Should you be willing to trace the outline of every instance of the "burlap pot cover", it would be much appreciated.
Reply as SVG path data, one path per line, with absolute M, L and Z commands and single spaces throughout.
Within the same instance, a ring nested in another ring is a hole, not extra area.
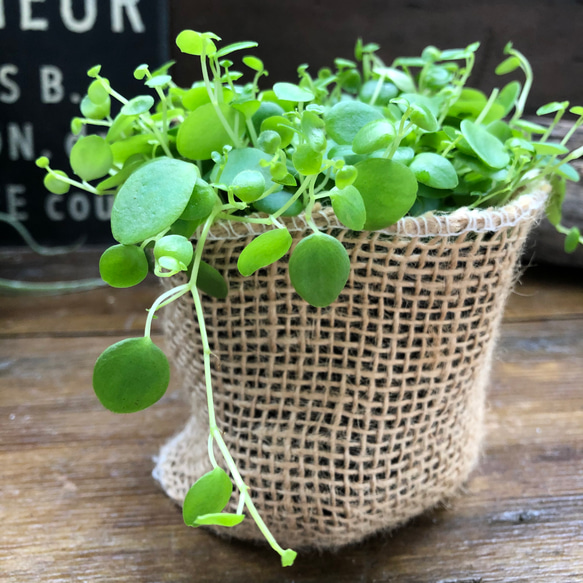
M 384 232 L 355 233 L 340 227 L 326 210 L 315 218 L 322 230 L 335 236 L 346 246 L 352 262 L 351 278 L 337 301 L 328 308 L 312 308 L 299 298 L 289 282 L 286 266 L 274 264 L 245 279 L 238 273 L 235 262 L 241 250 L 264 228 L 259 225 L 237 224 L 217 225 L 208 241 L 204 258 L 222 272 L 230 284 L 229 299 L 222 301 L 204 296 L 203 303 L 211 348 L 217 419 L 227 444 L 265 522 L 283 547 L 336 548 L 359 540 L 376 531 L 394 527 L 457 493 L 476 463 L 482 438 L 485 391 L 494 345 L 506 298 L 515 280 L 517 261 L 528 231 L 543 210 L 547 192 L 541 187 L 499 210 L 460 210 L 446 217 L 406 218 Z M 192 415 L 183 431 L 161 449 L 154 475 L 171 498 L 181 503 L 193 482 L 210 468 L 207 446 L 208 430 L 202 352 L 192 301 L 188 295 L 164 309 L 167 348 L 192 400 Z M 251 518 L 231 529 L 216 529 L 219 533 L 256 541 L 262 538 Z M 301 216 L 287 223 L 297 241 L 307 229 Z M 235 512 L 238 495 L 234 495 L 228 511 Z

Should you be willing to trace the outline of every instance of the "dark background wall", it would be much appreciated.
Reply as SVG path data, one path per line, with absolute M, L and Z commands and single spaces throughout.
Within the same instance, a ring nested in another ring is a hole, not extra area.
M 503 57 L 502 50 L 509 40 L 530 59 L 535 75 L 535 87 L 532 93 L 531 109 L 557 97 L 583 103 L 583 0 L 363 0 L 359 1 L 293 0 L 286 2 L 258 0 L 212 0 L 184 1 L 172 0 L 171 5 L 171 39 L 183 28 L 213 31 L 226 41 L 254 40 L 260 43 L 257 53 L 264 61 L 271 74 L 269 81 L 294 80 L 297 64 L 310 63 L 312 70 L 331 64 L 335 57 L 351 58 L 357 37 L 382 45 L 381 56 L 388 63 L 396 56 L 417 55 L 428 43 L 443 49 L 465 46 L 477 40 L 482 43 L 473 83 L 488 89 L 500 83 L 492 72 Z M 176 72 L 182 83 L 188 83 L 198 75 L 197 64 L 194 59 L 187 59 L 173 51 L 177 61 Z

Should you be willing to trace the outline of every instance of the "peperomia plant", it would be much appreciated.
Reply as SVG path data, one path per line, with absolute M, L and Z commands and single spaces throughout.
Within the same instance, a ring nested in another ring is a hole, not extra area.
M 317 205 L 330 207 L 340 223 L 352 231 L 385 229 L 407 214 L 444 213 L 463 206 L 478 207 L 502 205 L 539 180 L 553 183 L 547 216 L 565 234 L 568 251 L 582 241 L 580 231 L 561 226 L 561 206 L 566 181 L 580 179 L 571 162 L 583 155 L 583 148 L 571 152 L 566 143 L 583 121 L 583 108 L 558 101 L 539 108 L 538 115 L 553 115 L 550 125 L 522 119 L 533 76 L 528 60 L 509 44 L 505 50 L 507 57 L 495 71 L 501 76 L 521 68 L 525 83 L 513 80 L 488 95 L 467 86 L 479 44 L 456 50 L 425 49 L 419 58 L 397 58 L 389 67 L 377 56 L 378 45 L 356 43 L 355 60 L 337 59 L 333 68 L 322 69 L 314 76 L 302 64 L 297 84 L 279 82 L 264 90 L 258 84 L 267 74 L 260 59 L 247 53 L 241 60 L 251 79 L 243 83 L 244 74 L 234 69 L 233 53 L 256 48 L 256 42 L 240 42 L 217 49 L 217 35 L 186 30 L 176 38 L 181 51 L 200 58 L 202 79 L 186 89 L 177 87 L 169 74 L 170 64 L 154 71 L 140 64 L 134 77 L 144 81 L 145 93 L 129 100 L 117 93 L 96 66 L 87 73 L 93 79 L 81 104 L 82 116 L 72 120 L 72 132 L 81 134 L 70 153 L 70 164 L 76 179 L 50 167 L 46 157 L 36 163 L 47 170 L 45 185 L 51 192 L 64 193 L 72 186 L 99 195 L 115 195 L 110 225 L 117 244 L 103 252 L 99 267 L 102 278 L 115 288 L 138 285 L 150 271 L 167 278 L 186 271 L 187 281 L 160 295 L 150 308 L 143 337 L 123 340 L 106 349 L 96 362 L 93 379 L 95 392 L 105 407 L 119 414 L 142 410 L 161 398 L 169 383 L 169 367 L 166 357 L 150 338 L 151 323 L 159 309 L 186 294 L 192 294 L 203 346 L 210 434 L 208 451 L 213 468 L 193 485 L 184 502 L 184 520 L 189 526 L 212 525 L 234 526 L 243 520 L 245 508 L 286 566 L 292 564 L 297 553 L 279 546 L 255 508 L 252 496 L 223 440 L 214 412 L 209 343 L 205 327 L 201 293 L 225 299 L 229 285 L 215 267 L 202 261 L 205 244 L 213 225 L 219 221 L 262 223 L 266 229 L 244 248 L 236 262 L 244 277 L 285 257 L 293 243 L 283 218 L 303 213 L 310 230 L 293 249 L 289 261 L 289 277 L 298 295 L 313 306 L 324 307 L 334 302 L 346 284 L 352 266 L 342 242 L 319 230 L 312 215 Z M 559 144 L 548 138 L 567 110 L 576 116 L 572 129 Z M 224 513 L 235 483 L 239 493 L 237 513 Z M 215 460 L 214 447 L 218 447 L 231 478 Z M 114 116 L 112 102 L 120 105 Z

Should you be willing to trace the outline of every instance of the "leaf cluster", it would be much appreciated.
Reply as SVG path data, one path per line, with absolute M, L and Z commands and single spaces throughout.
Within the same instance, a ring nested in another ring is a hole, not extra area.
M 566 247 L 572 251 L 582 240 L 578 230 L 561 227 L 561 206 L 566 180 L 580 180 L 571 162 L 583 155 L 582 148 L 570 152 L 567 141 L 583 122 L 583 108 L 559 101 L 542 106 L 537 113 L 551 123 L 526 121 L 522 116 L 533 79 L 529 61 L 509 44 L 505 50 L 507 57 L 495 70 L 501 77 L 520 69 L 525 81 L 510 80 L 486 94 L 468 85 L 479 44 L 445 51 L 429 46 L 417 57 L 401 57 L 386 65 L 378 55 L 379 46 L 357 42 L 353 59 L 336 59 L 332 67 L 312 73 L 307 65 L 299 66 L 297 83 L 279 82 L 260 88 L 268 74 L 260 58 L 254 55 L 255 42 L 239 42 L 219 48 L 219 36 L 187 30 L 177 37 L 178 48 L 200 60 L 202 78 L 185 89 L 173 83 L 170 63 L 154 71 L 141 64 L 133 75 L 144 82 L 144 93 L 127 99 L 114 90 L 97 65 L 88 72 L 91 81 L 71 130 L 79 136 L 69 155 L 73 178 L 61 170 L 52 170 L 46 157 L 36 163 L 47 170 L 45 185 L 51 192 L 63 194 L 72 186 L 100 195 L 115 195 L 110 226 L 117 243 L 104 253 L 100 262 L 101 277 L 113 287 L 136 286 L 150 271 L 163 278 L 185 271 L 190 282 L 162 295 L 151 308 L 145 334 L 149 341 L 149 327 L 156 310 L 190 291 L 198 308 L 198 290 L 222 299 L 228 294 L 228 284 L 216 269 L 202 260 L 204 245 L 211 227 L 217 220 L 262 223 L 266 229 L 241 252 L 236 265 L 245 277 L 289 255 L 293 241 L 282 218 L 303 213 L 311 231 L 290 252 L 289 277 L 300 297 L 316 307 L 326 307 L 336 300 L 349 278 L 350 260 L 342 243 L 317 228 L 312 216 L 316 205 L 329 206 L 341 224 L 353 231 L 384 229 L 405 216 L 503 204 L 537 181 L 550 180 L 554 188 L 548 210 L 550 221 L 567 234 Z M 155 383 L 143 399 L 138 394 L 152 368 L 139 365 L 159 356 L 151 342 L 133 341 L 111 347 L 98 359 L 93 382 L 102 401 L 113 411 L 138 410 L 163 394 L 162 383 Z M 207 484 L 225 480 L 215 469 L 186 501 L 203 499 L 202 510 L 188 511 L 188 524 L 236 524 L 240 516 L 219 514 L 225 504 L 205 505 Z M 559 144 L 550 139 L 553 129 L 567 112 L 575 116 L 572 129 Z M 241 498 L 253 514 L 244 484 L 240 481 Z M 214 431 L 211 411 L 211 440 L 221 443 L 220 432 Z M 291 555 L 270 542 L 288 564 Z M 118 373 L 110 363 L 127 368 L 130 376 Z M 234 68 L 235 53 L 242 54 L 240 71 Z M 165 379 L 168 371 L 159 362 L 155 367 Z M 205 343 L 204 321 L 198 318 Z M 237 483 L 236 467 L 228 466 Z

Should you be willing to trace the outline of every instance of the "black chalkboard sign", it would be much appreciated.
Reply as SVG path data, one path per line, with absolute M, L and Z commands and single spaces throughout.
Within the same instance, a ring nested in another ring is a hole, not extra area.
M 0 0 L 0 212 L 6 213 L 19 220 L 39 242 L 50 245 L 72 243 L 82 238 L 88 243 L 99 243 L 111 240 L 108 220 L 112 197 L 96 197 L 80 191 L 72 191 L 63 196 L 49 194 L 42 184 L 44 172 L 35 167 L 34 160 L 41 155 L 49 156 L 52 167 L 69 170 L 66 154 L 72 143 L 69 120 L 79 114 L 79 103 L 90 82 L 85 72 L 95 64 L 102 64 L 102 74 L 109 78 L 113 87 L 128 98 L 143 92 L 143 86 L 133 78 L 133 69 L 143 62 L 156 68 L 168 60 L 168 8 L 165 0 Z M 22 244 L 22 240 L 11 226 L 0 221 L 0 245 Z

